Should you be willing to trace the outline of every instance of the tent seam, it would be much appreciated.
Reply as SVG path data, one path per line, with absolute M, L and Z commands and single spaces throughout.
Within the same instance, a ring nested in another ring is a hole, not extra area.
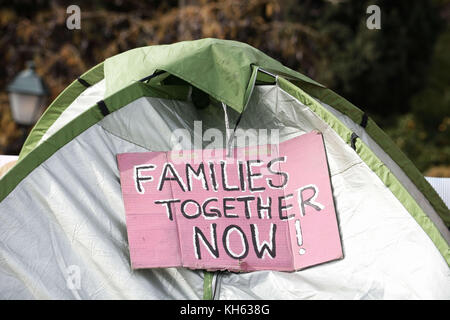
M 153 151 L 149 149 L 149 148 L 139 144 L 131 141 L 112 132 L 101 125 L 102 124 L 96 123 L 95 125 L 100 127 L 104 131 L 119 139 L 127 142 L 134 145 L 142 148 L 146 150 L 151 151 Z M 100 119 L 99 123 L 101 121 Z

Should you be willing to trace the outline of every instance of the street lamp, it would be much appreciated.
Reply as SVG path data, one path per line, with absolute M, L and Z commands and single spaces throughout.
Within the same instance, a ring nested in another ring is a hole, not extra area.
M 20 151 L 26 139 L 29 130 L 38 120 L 44 109 L 48 92 L 47 86 L 42 79 L 38 76 L 34 70 L 34 63 L 31 61 L 27 61 L 27 68 L 19 73 L 7 87 L 9 95 L 10 106 L 13 120 L 16 122 L 21 132 L 21 137 L 8 146 L 5 150 L 7 154 L 18 154 Z
M 20 72 L 8 86 L 7 90 L 9 93 L 10 106 L 13 119 L 19 126 L 27 128 L 35 124 L 42 113 L 45 106 L 48 90 L 43 80 L 38 76 L 34 70 L 34 62 L 28 61 L 26 69 Z

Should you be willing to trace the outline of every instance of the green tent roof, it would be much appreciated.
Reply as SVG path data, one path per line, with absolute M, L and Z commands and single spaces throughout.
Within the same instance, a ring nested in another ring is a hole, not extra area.
M 257 66 L 275 74 L 282 75 L 286 78 L 290 78 L 296 82 L 302 82 L 322 87 L 322 85 L 301 74 L 286 67 L 277 61 L 258 50 L 246 44 L 235 41 L 208 38 L 194 41 L 185 41 L 169 45 L 149 46 L 131 50 L 105 60 L 104 69 L 106 84 L 106 97 L 132 83 L 150 75 L 157 70 L 164 70 L 190 83 L 218 100 L 222 101 L 237 111 L 242 111 L 249 97 L 250 80 L 253 72 L 252 66 Z

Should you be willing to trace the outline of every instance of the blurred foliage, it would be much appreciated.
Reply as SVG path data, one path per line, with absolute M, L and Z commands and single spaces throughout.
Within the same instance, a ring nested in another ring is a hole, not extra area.
M 448 26 L 450 15 L 450 0 L 383 1 L 371 0 L 352 1 L 348 0 L 218 0 L 214 1 L 194 0 L 142 1 L 138 0 L 84 1 L 62 0 L 26 0 L 6 1 L 0 0 L 0 57 L 2 64 L 0 71 L 0 153 L 8 152 L 8 146 L 21 135 L 11 119 L 5 90 L 6 86 L 24 66 L 27 60 L 34 60 L 37 72 L 42 75 L 51 89 L 51 99 L 55 98 L 71 81 L 94 65 L 113 55 L 136 47 L 209 37 L 238 40 L 254 46 L 293 69 L 297 70 L 326 85 L 369 113 L 424 173 L 431 166 L 449 166 L 449 162 L 450 68 L 450 32 Z M 81 9 L 81 30 L 67 30 L 66 25 L 66 7 L 76 3 Z M 381 30 L 369 30 L 366 26 L 366 7 L 376 3 L 381 9 Z
M 430 131 L 418 117 L 411 113 L 398 117 L 395 125 L 387 128 L 386 132 L 394 141 L 413 161 L 419 169 L 427 175 L 433 175 L 438 172 L 434 169 L 438 167 L 443 167 L 447 169 L 439 171 L 439 176 L 443 176 L 450 177 L 450 146 L 449 142 L 450 120 L 450 115 L 442 116 L 441 121 L 437 131 Z

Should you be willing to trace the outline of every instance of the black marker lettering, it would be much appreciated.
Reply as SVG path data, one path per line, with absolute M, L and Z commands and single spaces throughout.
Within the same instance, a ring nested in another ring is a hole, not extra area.
M 225 228 L 222 239 L 224 248 L 226 252 L 231 258 L 239 260 L 240 259 L 244 259 L 248 254 L 249 250 L 248 245 L 248 241 L 243 231 L 239 226 L 235 225 L 230 225 Z M 237 232 L 239 235 L 241 240 L 242 246 L 242 252 L 238 254 L 235 253 L 230 247 L 230 243 L 229 239 L 230 235 L 233 231 Z
M 227 213 L 227 210 L 231 210 L 235 208 L 234 206 L 230 205 L 227 204 L 228 201 L 235 201 L 235 198 L 231 197 L 224 197 L 223 200 L 223 211 L 224 217 L 229 218 L 238 218 L 238 215 L 231 213 Z
M 188 191 L 192 191 L 192 177 L 202 182 L 203 189 L 208 190 L 210 190 L 209 189 L 206 178 L 204 169 L 204 165 L 202 162 L 198 167 L 196 172 L 193 167 L 188 163 L 186 163 L 186 176 Z
M 253 179 L 256 178 L 261 178 L 263 174 L 259 173 L 253 173 L 252 170 L 252 166 L 255 165 L 259 166 L 262 165 L 262 161 L 258 159 L 259 160 L 247 160 L 247 172 L 249 188 L 250 191 L 255 192 L 264 191 L 265 189 L 265 187 L 254 187 L 253 183 Z
M 201 215 L 201 207 L 199 203 L 194 200 L 190 199 L 183 201 L 181 205 L 181 211 L 182 215 L 188 219 L 192 219 L 196 218 Z M 193 203 L 196 207 L 197 208 L 195 213 L 193 214 L 188 214 L 185 209 L 186 207 L 189 203 Z
M 273 174 L 280 175 L 284 178 L 282 183 L 279 185 L 274 185 L 272 179 L 268 178 L 267 179 L 268 184 L 271 188 L 278 189 L 284 188 L 287 185 L 289 176 L 288 177 L 288 173 L 279 171 L 276 171 L 272 170 L 272 165 L 275 163 L 282 162 L 286 162 L 286 156 L 282 156 L 284 157 L 279 157 L 271 160 L 267 165 L 267 169 Z
M 228 183 L 228 177 L 226 168 L 226 164 L 228 164 L 224 161 L 221 161 L 221 166 L 222 180 L 222 184 L 225 191 L 234 191 L 239 190 L 239 187 L 237 186 L 229 186 Z
M 157 200 L 153 203 L 158 204 L 162 204 L 166 206 L 166 210 L 169 220 L 173 221 L 173 214 L 171 204 L 174 203 L 181 202 L 181 200 L 179 199 L 169 199 L 167 200 Z
M 311 184 L 300 188 L 297 190 L 298 194 L 298 200 L 301 216 L 305 216 L 305 205 L 307 205 L 314 208 L 315 210 L 320 211 L 324 209 L 324 205 L 321 204 L 315 201 L 316 197 L 317 199 L 318 191 L 319 191 L 317 187 L 317 186 Z M 306 190 L 313 190 L 313 195 L 309 197 L 306 201 L 303 197 L 303 192 Z
M 219 256 L 219 252 L 217 244 L 217 233 L 216 228 L 217 226 L 214 222 L 211 226 L 210 230 L 211 236 L 211 240 L 213 244 L 206 239 L 206 237 L 200 229 L 196 226 L 193 227 L 193 235 L 194 249 L 196 257 L 199 261 L 202 258 L 201 255 L 199 243 L 199 238 L 200 238 L 210 254 L 213 258 L 218 258 Z
M 258 216 L 260 219 L 264 219 L 264 216 L 263 212 L 266 211 L 268 216 L 267 218 L 270 219 L 272 218 L 271 213 L 272 198 L 270 197 L 266 198 L 268 199 L 266 204 L 263 204 L 262 202 L 262 198 L 259 196 L 258 195 L 257 202 L 257 210 Z
M 210 202 L 214 201 L 217 202 L 218 200 L 218 198 L 209 198 L 205 200 L 202 206 L 203 213 L 206 219 L 207 218 L 216 218 L 221 217 L 221 213 L 220 210 L 214 207 L 209 209 L 209 211 L 207 210 L 207 206 Z
M 249 219 L 251 216 L 251 214 L 249 202 L 256 199 L 255 198 L 254 196 L 243 196 L 241 197 L 237 197 L 236 200 L 244 202 L 245 206 L 245 208 L 244 210 L 246 218 Z
M 265 255 L 266 251 L 270 258 L 276 258 L 276 233 L 277 225 L 272 223 L 271 224 L 269 234 L 269 239 L 270 245 L 267 241 L 263 241 L 261 245 L 260 240 L 259 231 L 256 224 L 250 224 L 252 239 L 253 244 L 255 252 L 258 258 L 264 258 L 264 253 Z
M 242 162 L 240 160 L 238 163 L 239 177 L 240 183 L 240 187 L 241 191 L 245 191 L 246 190 L 245 185 L 244 170 L 244 166 Z
M 287 210 L 289 210 L 293 207 L 292 204 L 286 205 L 283 204 L 283 200 L 284 201 L 293 197 L 293 194 L 289 194 L 287 195 L 278 197 L 278 201 L 279 215 L 280 220 L 289 220 L 295 216 L 295 214 L 293 214 L 285 216 L 283 214 L 283 210 L 289 211 Z
M 135 187 L 138 193 L 143 194 L 141 193 L 145 193 L 145 190 L 143 188 L 141 181 L 145 182 L 149 182 L 153 180 L 153 176 L 142 176 L 140 175 L 140 171 L 145 171 L 143 170 L 151 171 L 155 169 L 156 165 L 151 164 L 149 165 L 134 166 L 134 175 Z
M 178 173 L 171 163 L 165 163 L 162 174 L 161 175 L 158 187 L 158 190 L 161 191 L 166 180 L 172 181 L 176 181 L 183 192 L 185 192 L 186 188 L 183 182 Z M 169 170 L 172 175 L 172 177 L 167 177 L 167 174 Z
M 212 186 L 214 191 L 218 191 L 218 187 L 216 179 L 215 168 L 215 164 L 213 162 L 209 162 L 210 175 L 212 183 Z

